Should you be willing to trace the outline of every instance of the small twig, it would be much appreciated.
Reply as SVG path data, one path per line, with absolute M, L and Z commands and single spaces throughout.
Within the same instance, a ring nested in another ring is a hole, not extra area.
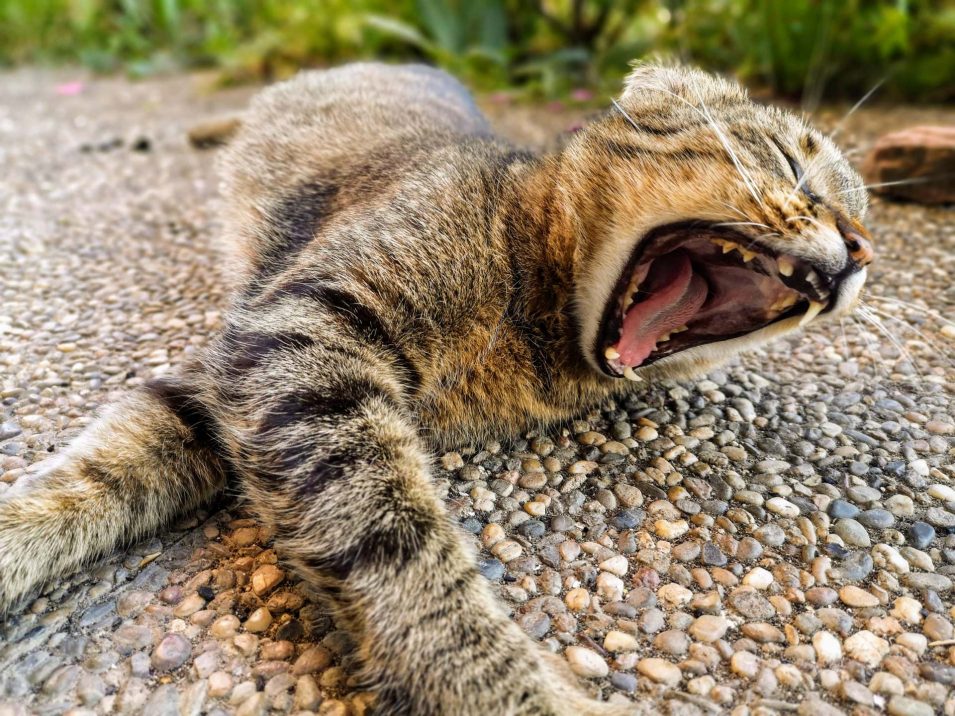
M 946 640 L 940 640 L 927 643 L 929 647 L 944 646 L 955 646 L 955 639 L 950 639 Z

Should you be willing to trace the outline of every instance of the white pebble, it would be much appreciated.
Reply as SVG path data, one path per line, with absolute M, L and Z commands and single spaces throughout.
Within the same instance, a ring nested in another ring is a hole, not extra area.
M 798 517 L 800 513 L 799 509 L 796 505 L 781 497 L 773 497 L 768 500 L 765 505 L 766 509 L 787 518 L 794 518 Z
M 607 633 L 604 642 L 604 647 L 607 651 L 616 652 L 634 651 L 638 649 L 639 643 L 635 637 L 629 634 L 616 630 L 612 630 Z
M 842 659 L 842 647 L 837 637 L 829 631 L 817 631 L 813 636 L 812 643 L 817 655 L 817 660 L 822 663 L 831 663 Z
M 867 630 L 862 630 L 845 639 L 844 646 L 847 655 L 873 668 L 879 665 L 884 657 L 888 654 L 890 646 L 888 642 Z
M 618 555 L 603 561 L 599 566 L 600 569 L 611 573 L 621 577 L 625 575 L 629 568 L 628 560 L 623 556 Z
M 930 486 L 927 491 L 929 495 L 942 501 L 949 502 L 955 501 L 955 489 L 949 486 L 938 483 Z
M 771 573 L 764 568 L 756 567 L 746 574 L 743 579 L 743 584 L 760 590 L 767 589 L 774 581 Z
M 572 670 L 579 676 L 586 678 L 601 678 L 606 676 L 609 672 L 609 667 L 602 657 L 592 650 L 578 646 L 569 646 L 565 652 L 565 656 Z
M 618 601 L 622 599 L 624 588 L 624 584 L 620 578 L 608 572 L 601 572 L 596 579 L 597 593 L 604 599 L 609 602 Z

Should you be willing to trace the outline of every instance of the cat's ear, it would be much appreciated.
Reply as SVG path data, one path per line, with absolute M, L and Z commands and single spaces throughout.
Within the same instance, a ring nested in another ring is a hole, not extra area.
M 666 97 L 672 98 L 675 96 L 683 99 L 695 106 L 699 106 L 701 102 L 709 104 L 715 100 L 746 101 L 747 97 L 746 91 L 736 82 L 692 68 L 675 64 L 634 62 L 631 71 L 625 79 L 624 90 L 621 96 L 621 102 L 666 102 Z

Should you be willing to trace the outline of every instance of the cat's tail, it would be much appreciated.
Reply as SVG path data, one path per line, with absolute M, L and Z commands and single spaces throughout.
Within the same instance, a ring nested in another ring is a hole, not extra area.
M 23 477 L 0 498 L 0 614 L 16 606 L 54 575 L 69 572 L 123 543 L 131 542 L 152 532 L 175 517 L 206 502 L 224 485 L 227 470 L 216 448 L 217 436 L 214 418 L 202 401 L 196 384 L 185 371 L 177 377 L 153 381 L 109 408 L 59 455 L 49 461 L 37 475 Z

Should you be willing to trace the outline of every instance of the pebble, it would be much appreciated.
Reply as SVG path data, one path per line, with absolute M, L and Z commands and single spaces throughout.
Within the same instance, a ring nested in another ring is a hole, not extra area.
M 609 668 L 605 660 L 595 652 L 587 648 L 574 645 L 568 647 L 565 651 L 565 656 L 572 670 L 579 676 L 586 678 L 602 678 L 608 675 Z
M 285 575 L 284 571 L 271 564 L 267 564 L 258 568 L 253 574 L 251 580 L 252 588 L 256 595 L 261 597 L 266 595 L 276 588 L 284 579 Z
M 273 618 L 269 610 L 264 607 L 260 607 L 251 613 L 244 624 L 246 630 L 253 633 L 259 633 L 265 631 L 272 624 Z
M 824 664 L 839 661 L 842 657 L 842 645 L 837 637 L 829 631 L 818 631 L 813 635 L 812 644 L 817 656 L 818 661 Z
M 682 673 L 677 666 L 661 658 L 643 658 L 637 664 L 637 668 L 638 672 L 654 681 L 665 685 L 672 688 L 678 685 L 682 679 Z
M 184 664 L 191 654 L 191 645 L 188 640 L 178 634 L 166 634 L 153 651 L 150 661 L 154 669 L 159 672 L 171 671 Z
M 839 592 L 840 599 L 846 604 L 851 607 L 874 607 L 880 604 L 879 599 L 870 593 L 854 585 L 846 585 L 841 588 Z
M 927 523 L 922 521 L 915 521 L 909 527 L 906 532 L 906 537 L 910 544 L 919 549 L 923 549 L 927 547 L 934 541 L 936 534 L 935 529 Z
M 887 706 L 887 711 L 890 716 L 934 716 L 935 710 L 931 705 L 906 696 L 898 695 L 893 695 L 889 700 Z
M 756 567 L 746 574 L 743 579 L 743 584 L 757 589 L 764 590 L 768 588 L 774 582 L 772 573 L 760 567 Z
M 871 540 L 867 531 L 859 522 L 854 519 L 849 518 L 839 519 L 832 530 L 843 539 L 847 545 L 867 548 L 871 546 Z
M 872 668 L 877 667 L 888 653 L 890 647 L 887 641 L 867 630 L 861 630 L 846 639 L 844 643 L 845 652 L 849 657 L 857 660 Z
M 702 615 L 694 620 L 692 624 L 689 628 L 689 633 L 692 638 L 698 641 L 709 643 L 715 642 L 723 637 L 730 625 L 729 621 L 723 617 L 711 615 Z

